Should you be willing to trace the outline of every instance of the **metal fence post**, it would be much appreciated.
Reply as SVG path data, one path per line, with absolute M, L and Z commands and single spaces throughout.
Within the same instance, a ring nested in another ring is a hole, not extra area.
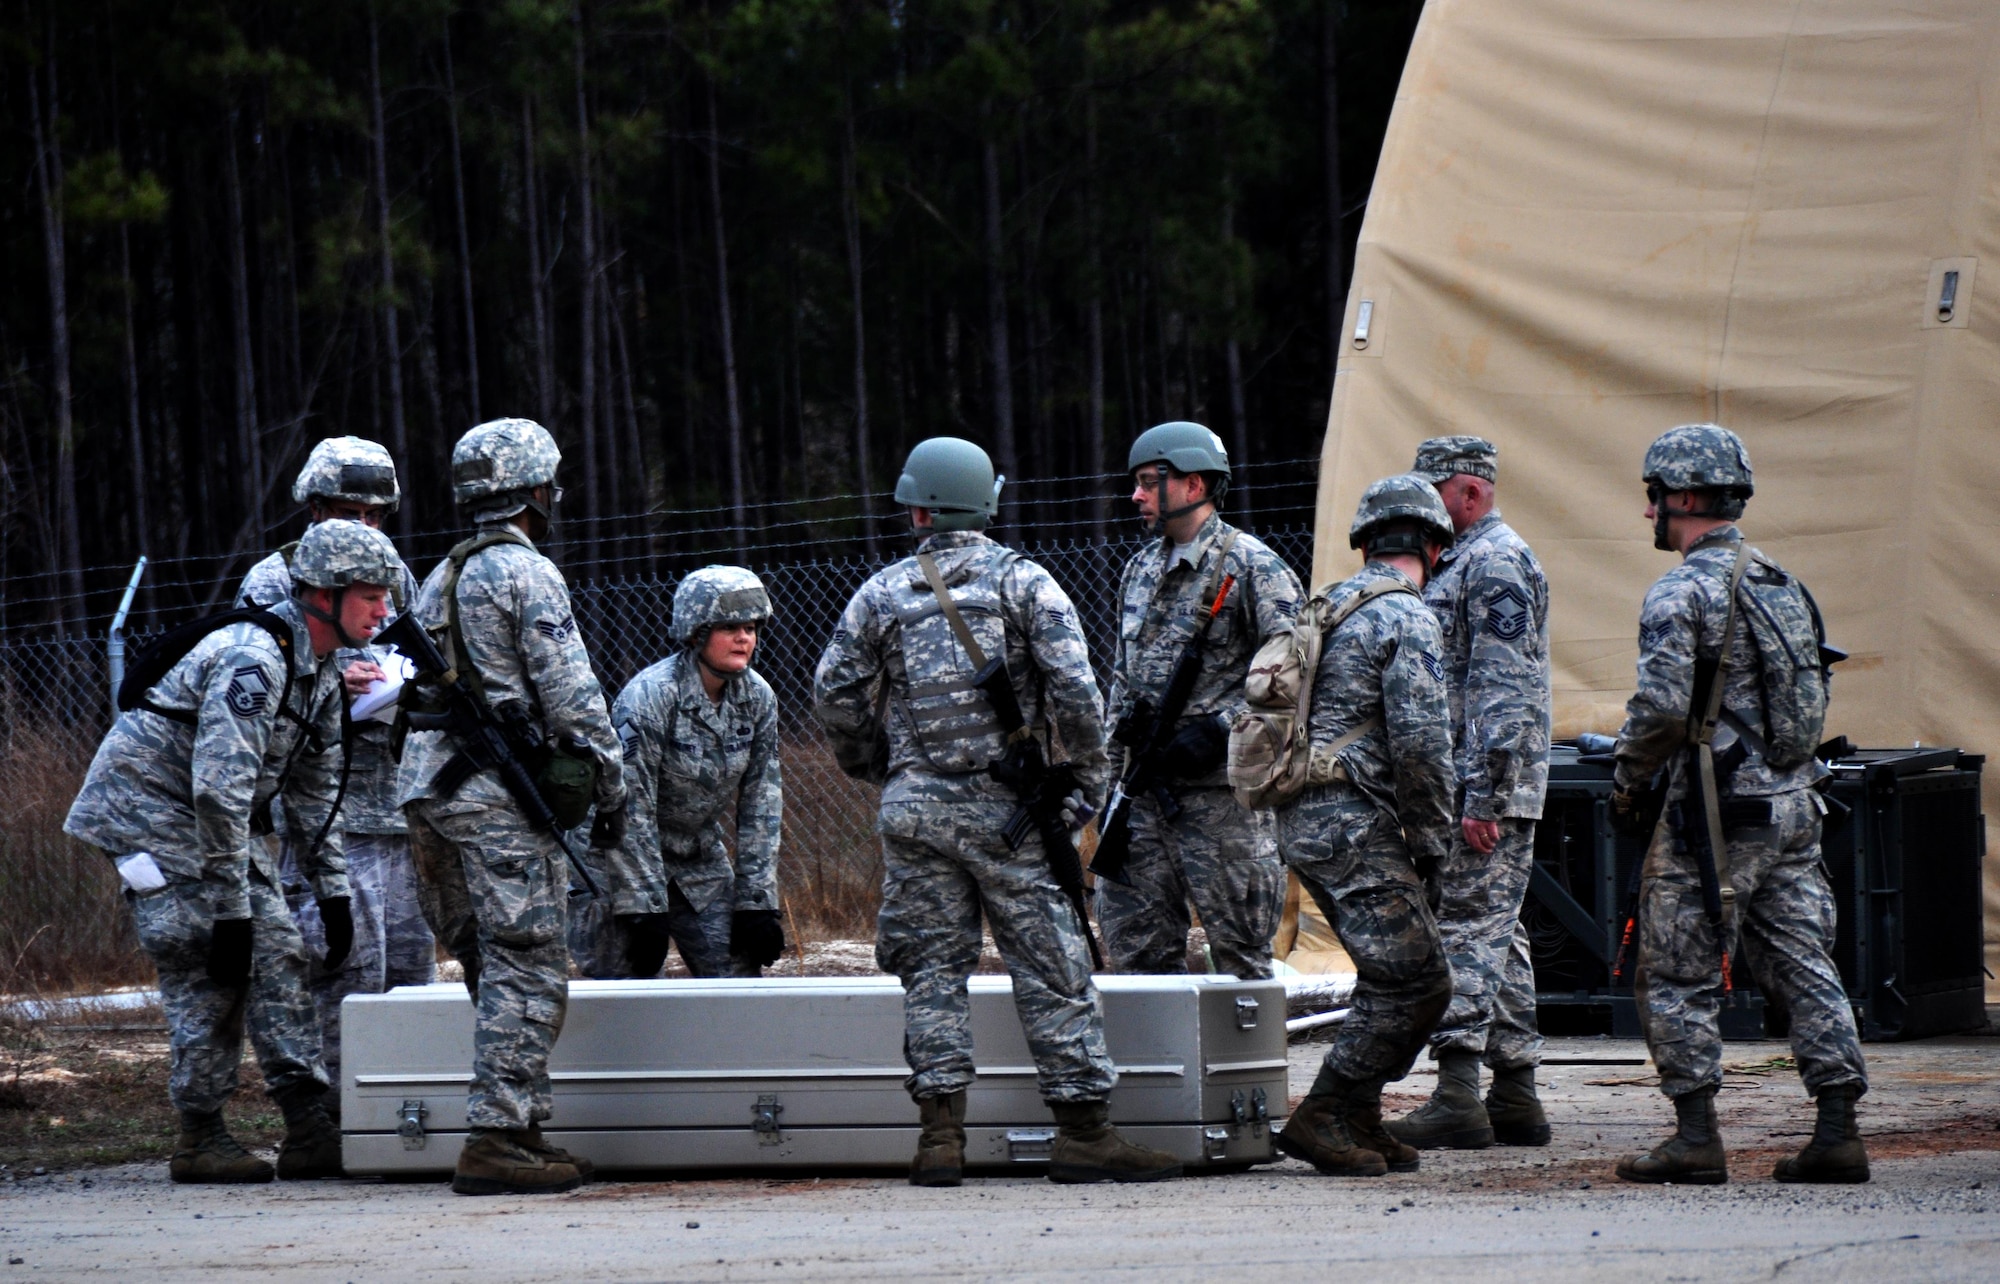
M 118 713 L 117 698 L 124 675 L 125 647 L 124 627 L 137 589 L 141 581 L 147 562 L 146 556 L 141 555 L 136 564 L 111 623 L 107 641 L 110 713 L 114 721 Z

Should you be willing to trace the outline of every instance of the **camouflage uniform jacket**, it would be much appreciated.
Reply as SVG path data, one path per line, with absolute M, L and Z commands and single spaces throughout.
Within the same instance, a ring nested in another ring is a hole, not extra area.
M 1189 544 L 1171 550 L 1165 538 L 1150 541 L 1124 568 L 1119 587 L 1120 633 L 1112 670 L 1108 708 L 1114 727 L 1140 697 L 1159 704 L 1186 642 L 1211 602 L 1202 598 L 1224 539 L 1236 529 L 1212 513 Z M 1299 581 L 1287 564 L 1252 534 L 1239 533 L 1223 571 L 1236 577 L 1230 595 L 1207 635 L 1201 668 L 1182 719 L 1219 715 L 1230 721 L 1245 708 L 1244 687 L 1249 663 L 1263 640 L 1290 627 L 1303 601 Z M 1186 784 L 1227 787 L 1226 766 L 1209 776 Z
M 1348 779 L 1325 786 L 1325 791 L 1362 805 L 1339 823 L 1346 832 L 1336 837 L 1335 849 L 1364 847 L 1375 833 L 1400 831 L 1412 859 L 1425 866 L 1444 857 L 1455 829 L 1452 736 L 1440 632 L 1435 615 L 1414 594 L 1388 593 L 1363 605 L 1327 637 L 1311 695 L 1310 738 L 1314 745 L 1327 745 L 1372 717 L 1382 723 L 1337 755 Z M 1409 582 L 1398 569 L 1372 562 L 1325 594 L 1336 609 L 1356 592 L 1385 578 Z M 1321 791 L 1307 790 L 1301 802 Z
M 1552 715 L 1551 668 L 1547 632 L 1549 598 L 1546 578 L 1530 547 L 1493 511 L 1462 532 L 1440 559 L 1423 595 L 1440 623 L 1464 817 L 1473 819 L 1540 818 L 1545 798 Z
M 927 619 L 939 609 L 914 556 L 897 562 L 866 581 L 849 602 L 820 660 L 815 678 L 815 710 L 841 762 L 867 761 L 878 734 L 886 731 L 889 762 L 883 804 L 930 801 L 1012 803 L 1014 793 L 978 770 L 940 771 L 919 732 L 912 706 L 938 688 L 960 686 L 973 673 L 958 643 Z M 976 630 L 1004 626 L 1004 650 L 1027 726 L 1051 726 L 1067 758 L 1076 764 L 1087 796 L 1100 804 L 1109 791 L 1111 769 L 1105 746 L 1102 706 L 1076 609 L 1048 571 L 977 532 L 943 532 L 928 537 L 919 548 L 933 555 L 962 612 Z M 904 627 L 921 625 L 941 642 L 913 655 L 904 648 Z M 973 692 L 964 708 L 986 711 L 984 700 Z M 990 758 L 999 756 L 998 735 L 990 737 Z
M 397 765 L 390 749 L 392 727 L 371 718 L 355 725 L 348 751 L 351 758 L 349 785 L 341 809 L 340 829 L 349 833 L 406 834 L 406 821 L 397 803 Z M 236 606 L 265 605 L 290 600 L 293 588 L 286 551 L 273 552 L 250 569 L 238 591 Z M 384 656 L 373 648 L 340 649 L 335 656 L 335 667 L 342 671 L 360 659 L 381 664 Z M 416 598 L 416 583 L 405 569 L 404 582 L 394 593 L 395 602 L 408 603 Z M 393 609 L 383 625 L 395 620 Z
M 1687 746 L 1686 730 L 1697 655 L 1712 658 L 1720 653 L 1724 624 L 1728 614 L 1728 582 L 1741 532 L 1732 523 L 1711 531 L 1693 543 L 1681 565 L 1664 574 L 1649 590 L 1641 612 L 1637 682 L 1616 747 L 1616 784 L 1629 788 L 1640 787 Z M 1749 620 L 1739 605 L 1728 662 L 1723 673 L 1723 708 L 1761 737 L 1765 734 L 1760 663 Z M 1719 792 L 1737 796 L 1765 796 L 1813 787 L 1828 773 L 1813 759 L 1788 770 L 1774 770 L 1747 743 L 1748 755 Z M 1731 748 L 1737 736 L 1726 720 L 1719 728 L 1714 745 L 1719 754 Z M 1670 800 L 1685 794 L 1685 784 L 1677 777 Z
M 614 914 L 667 911 L 669 883 L 676 885 L 696 911 L 704 910 L 724 889 L 733 888 L 733 909 L 775 909 L 778 905 L 776 873 L 782 802 L 776 698 L 769 684 L 752 669 L 723 683 L 721 704 L 710 701 L 690 652 L 683 651 L 649 666 L 624 686 L 613 707 L 613 722 L 623 746 L 628 797 L 628 829 L 621 849 L 606 856 Z M 723 823 L 730 803 L 736 804 L 736 862 L 732 870 Z
M 215 918 L 250 917 L 249 872 L 253 863 L 275 888 L 279 879 L 265 843 L 253 840 L 252 817 L 266 807 L 282 803 L 301 832 L 317 835 L 332 805 L 338 777 L 341 696 L 339 672 L 331 657 L 316 660 L 303 614 L 288 600 L 271 609 L 292 627 L 294 673 L 288 714 L 280 714 L 285 658 L 269 634 L 258 625 L 238 622 L 204 637 L 149 693 L 154 704 L 196 714 L 194 727 L 141 708 L 120 714 L 101 744 L 63 827 L 71 835 L 119 857 L 146 850 L 170 877 L 206 882 Z M 319 900 L 350 895 L 341 832 L 336 825 L 304 869 Z M 303 728 L 310 727 L 324 749 L 316 754 Z
M 623 754 L 598 680 L 579 634 L 566 584 L 558 568 L 522 537 L 522 543 L 499 543 L 467 559 L 456 588 L 460 629 L 469 659 L 480 675 L 488 705 L 496 710 L 508 702 L 524 703 L 549 740 L 573 733 L 589 745 L 600 762 L 595 801 L 599 809 L 614 810 L 624 805 Z M 400 805 L 432 797 L 432 781 L 457 750 L 444 731 L 411 733 L 400 768 L 398 798 Z M 446 617 L 441 588 L 450 566 L 442 561 L 427 578 L 412 608 L 427 628 L 441 628 Z M 493 771 L 474 774 L 455 795 L 455 800 L 511 809 L 515 805 Z

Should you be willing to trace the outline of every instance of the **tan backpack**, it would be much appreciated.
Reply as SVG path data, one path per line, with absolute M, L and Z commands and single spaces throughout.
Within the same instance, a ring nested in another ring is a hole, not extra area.
M 1326 746 L 1310 745 L 1311 696 L 1326 638 L 1365 603 L 1394 592 L 1417 593 L 1405 580 L 1381 580 L 1357 592 L 1337 609 L 1323 593 L 1310 599 L 1290 629 L 1266 640 L 1254 656 L 1246 681 L 1247 711 L 1231 727 L 1227 758 L 1228 779 L 1238 801 L 1247 808 L 1266 809 L 1285 805 L 1309 787 L 1342 778 L 1336 755 L 1381 725 L 1379 717 L 1367 719 Z

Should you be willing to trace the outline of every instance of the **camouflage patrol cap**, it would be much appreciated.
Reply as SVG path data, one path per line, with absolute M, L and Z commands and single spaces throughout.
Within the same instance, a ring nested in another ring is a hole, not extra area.
M 1465 474 L 1493 482 L 1497 481 L 1497 449 L 1492 442 L 1478 436 L 1466 435 L 1453 435 L 1430 438 L 1420 444 L 1411 471 L 1426 478 L 1434 484 L 1440 484 L 1454 475 Z
M 454 447 L 452 458 L 452 484 L 455 503 L 471 509 L 475 520 L 492 520 L 512 516 L 528 507 L 527 491 L 553 481 L 562 456 L 551 434 L 535 421 L 518 418 L 503 418 L 478 425 L 462 436 Z
M 1448 545 L 1454 540 L 1454 529 L 1441 498 L 1428 478 L 1414 472 L 1389 476 L 1372 484 L 1364 491 L 1350 529 L 1350 548 L 1364 549 L 1379 528 L 1397 522 L 1415 523 L 1440 544 Z
M 326 438 L 315 445 L 292 487 L 293 500 L 301 504 L 330 499 L 381 506 L 393 512 L 399 505 L 400 495 L 394 460 L 387 449 L 375 442 L 351 436 Z
M 1736 491 L 1745 499 L 1754 493 L 1752 469 L 1745 446 L 1737 434 L 1712 422 L 1677 426 L 1658 436 L 1647 450 L 1642 468 L 1642 480 L 1670 491 L 1717 489 Z
M 359 521 L 338 519 L 316 523 L 308 528 L 292 554 L 289 568 L 295 587 L 341 589 L 360 582 L 392 588 L 401 583 L 406 570 L 388 535 Z
M 696 570 L 685 577 L 675 590 L 670 628 L 673 639 L 684 646 L 697 646 L 710 628 L 723 624 L 766 623 L 773 613 L 769 594 L 760 579 L 746 568 L 716 564 Z

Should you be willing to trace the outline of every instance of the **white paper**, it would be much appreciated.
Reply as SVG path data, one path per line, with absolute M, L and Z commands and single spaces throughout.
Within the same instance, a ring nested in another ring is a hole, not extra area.
M 372 682 L 366 692 L 354 700 L 350 709 L 350 717 L 356 721 L 371 719 L 384 723 L 393 723 L 396 708 L 404 682 L 414 674 L 414 665 L 398 652 L 376 653 L 375 658 L 384 671 L 385 677 Z
M 142 851 L 128 855 L 116 862 L 116 868 L 123 881 L 136 893 L 145 893 L 157 890 L 166 886 L 166 880 L 151 853 Z

